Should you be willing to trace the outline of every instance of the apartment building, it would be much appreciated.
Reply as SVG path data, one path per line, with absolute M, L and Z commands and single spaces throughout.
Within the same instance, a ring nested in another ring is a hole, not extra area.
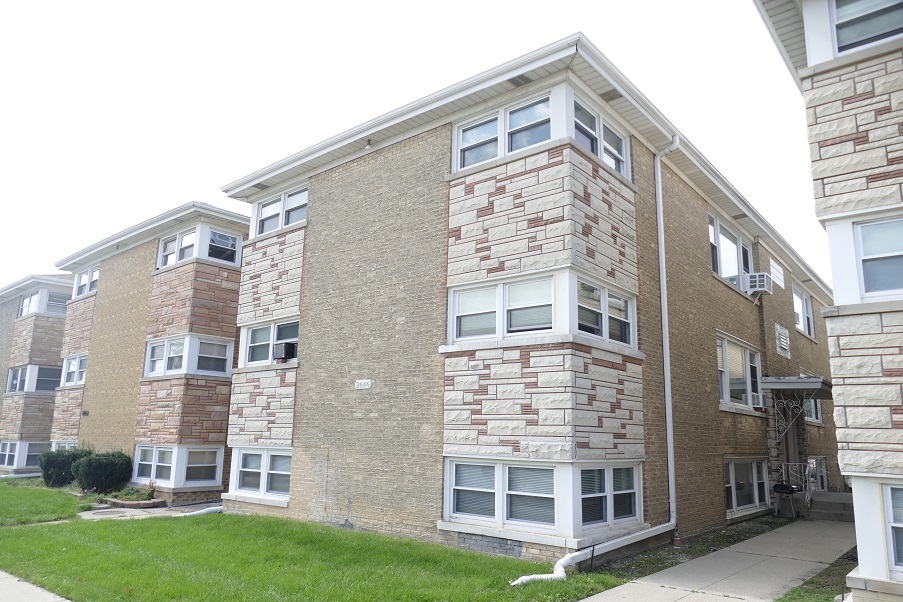
M 71 288 L 71 277 L 60 275 L 31 275 L 0 289 L 0 373 L 5 377 L 3 394 L 0 398 L 0 474 L 29 473 L 39 471 L 38 458 L 41 453 L 50 449 L 50 436 L 55 388 L 59 385 L 61 374 L 60 348 L 62 344 L 65 310 Z
M 790 72 L 800 87 L 806 109 L 817 217 L 827 230 L 835 290 L 835 304 L 825 309 L 831 355 L 840 466 L 853 488 L 859 566 L 846 579 L 856 599 L 903 599 L 903 367 L 903 197 L 901 193 L 903 153 L 903 2 L 887 0 L 757 0 L 756 4 Z
M 134 457 L 133 485 L 156 485 L 157 496 L 176 501 L 217 498 L 223 486 L 222 465 L 229 460 L 225 442 L 235 339 L 240 263 L 248 218 L 204 203 L 189 203 L 118 233 L 65 258 L 55 265 L 74 275 L 61 344 L 62 376 L 56 393 L 51 438 L 54 449 L 87 445 L 98 451 L 120 450 Z
M 777 232 L 585 37 L 578 34 L 457 84 L 300 152 L 222 188 L 230 197 L 252 204 L 251 232 L 243 250 L 238 316 L 240 334 L 238 367 L 233 375 L 227 444 L 233 449 L 229 490 L 223 496 L 226 512 L 269 514 L 409 536 L 489 552 L 549 560 L 596 543 L 599 554 L 630 544 L 696 533 L 771 510 L 771 487 L 790 467 L 818 463 L 823 486 L 842 486 L 836 466 L 827 346 L 821 308 L 832 304 L 831 291 Z

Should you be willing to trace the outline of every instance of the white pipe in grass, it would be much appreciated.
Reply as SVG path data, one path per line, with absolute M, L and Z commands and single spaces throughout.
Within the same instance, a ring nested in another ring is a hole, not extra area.
M 222 506 L 217 506 L 206 508 L 201 510 L 188 513 L 173 515 L 177 517 L 196 516 L 217 513 L 221 513 L 223 508 Z

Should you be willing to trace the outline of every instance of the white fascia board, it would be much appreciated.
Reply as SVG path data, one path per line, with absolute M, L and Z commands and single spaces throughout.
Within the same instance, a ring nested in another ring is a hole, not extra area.
M 18 296 L 28 290 L 38 288 L 42 286 L 58 287 L 67 291 L 71 290 L 72 286 L 72 277 L 68 274 L 62 274 L 60 275 L 30 275 L 0 289 L 0 301 L 4 301 Z
M 477 75 L 346 131 L 222 187 L 221 191 L 235 199 L 246 189 L 280 172 L 294 167 L 335 150 L 350 142 L 368 137 L 379 131 L 422 113 L 452 102 L 481 89 L 492 86 L 544 65 L 577 53 L 577 42 L 582 39 L 582 34 L 578 33 Z
M 162 230 L 167 228 L 175 221 L 201 220 L 206 217 L 221 220 L 247 228 L 250 222 L 249 217 L 200 202 L 191 202 L 144 221 L 98 242 L 55 263 L 56 267 L 73 273 L 97 264 L 100 260 L 132 247 L 153 238 Z
M 681 144 L 676 152 L 682 152 L 711 182 L 715 184 L 730 201 L 753 222 L 767 234 L 776 247 L 785 253 L 793 261 L 798 264 L 804 274 L 830 298 L 834 298 L 832 290 L 802 258 L 793 248 L 726 179 L 694 146 L 682 138 Z
M 802 92 L 802 85 L 797 68 L 793 64 L 780 37 L 774 27 L 774 25 L 764 6 L 762 0 L 753 0 L 756 7 L 766 27 L 773 42 L 789 71 L 798 89 Z M 791 0 L 786 5 L 794 4 L 801 15 L 802 13 L 800 5 Z

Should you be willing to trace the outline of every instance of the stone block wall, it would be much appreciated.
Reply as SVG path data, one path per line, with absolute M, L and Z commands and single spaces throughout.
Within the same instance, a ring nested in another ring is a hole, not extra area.
M 482 455 L 519 458 L 567 460 L 578 459 L 614 460 L 641 459 L 645 456 L 642 395 L 642 360 L 577 344 L 559 344 L 510 349 L 482 350 L 445 355 L 445 419 L 444 454 L 449 455 Z
M 235 334 L 240 271 L 204 260 L 195 260 L 158 271 L 154 276 L 149 305 L 147 337 L 158 338 L 190 332 L 200 334 L 233 338 Z
M 13 365 L 9 363 L 10 353 L 12 347 L 18 310 L 21 300 L 17 298 L 0 303 L 0 377 L 5 388 L 8 371 Z
M 842 472 L 903 475 L 903 310 L 882 311 L 881 304 L 869 304 L 828 309 L 827 324 L 830 345 L 834 400 L 834 420 L 837 424 L 838 454 Z
M 551 267 L 575 265 L 586 269 L 601 280 L 614 283 L 633 293 L 637 292 L 636 220 L 633 189 L 592 160 L 570 145 L 549 150 L 449 182 L 449 215 L 448 286 Z
M 52 392 L 6 394 L 0 397 L 0 440 L 22 440 L 40 442 L 50 441 L 51 430 L 54 411 L 54 396 Z
M 74 441 L 79 439 L 79 433 L 84 393 L 84 386 L 59 388 L 56 392 L 54 402 L 53 419 L 50 441 Z
M 225 444 L 228 419 L 230 384 L 228 379 L 204 378 L 152 378 L 142 380 L 137 405 L 137 419 L 134 433 L 135 443 L 162 444 Z
M 66 321 L 61 354 L 65 357 L 86 353 L 89 348 L 96 302 L 96 292 L 71 301 L 67 305 Z
M 295 404 L 296 377 L 298 369 L 296 365 L 284 366 L 275 365 L 261 370 L 247 368 L 234 372 L 232 382 L 232 391 L 229 410 L 229 423 L 227 443 L 230 447 L 249 446 L 278 447 L 291 447 Z
M 30 315 L 16 320 L 14 328 L 12 345 L 9 355 L 9 363 L 11 367 L 29 364 L 48 366 L 62 366 L 61 354 L 64 325 L 64 318 L 58 316 L 38 315 Z
M 298 313 L 305 234 L 305 228 L 298 228 L 287 232 L 246 242 L 242 249 L 242 271 L 238 302 L 238 313 L 237 320 L 239 325 L 260 320 L 284 317 L 297 317 Z
M 803 79 L 804 99 L 806 105 L 817 215 L 822 216 L 902 203 L 901 186 L 903 182 L 903 51 L 897 51 Z

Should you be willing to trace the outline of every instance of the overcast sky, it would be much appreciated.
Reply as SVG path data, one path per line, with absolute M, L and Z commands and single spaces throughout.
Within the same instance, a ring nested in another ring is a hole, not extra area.
M 815 220 L 802 99 L 750 0 L 605 0 L 558 2 L 245 2 L 83 2 L 3 2 L 0 6 L 0 172 L 3 184 L 0 287 L 29 274 L 55 272 L 54 262 L 133 224 L 190 201 L 202 201 L 247 214 L 250 206 L 223 196 L 220 186 L 377 116 L 581 30 L 739 190 L 829 283 L 830 275 L 825 232 Z

